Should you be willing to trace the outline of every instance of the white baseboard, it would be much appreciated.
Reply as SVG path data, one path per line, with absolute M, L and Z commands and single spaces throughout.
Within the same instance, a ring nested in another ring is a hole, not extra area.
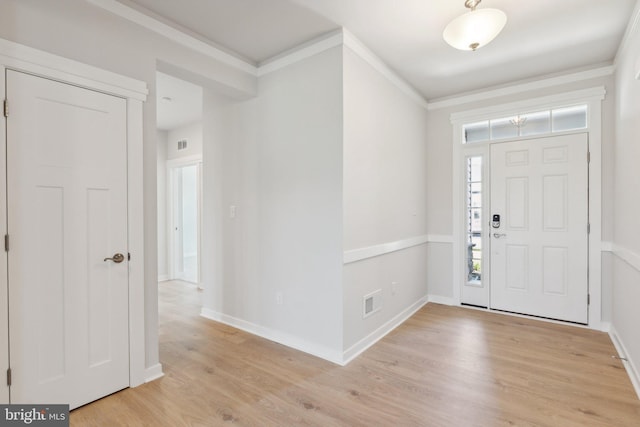
M 450 297 L 446 297 L 435 295 L 428 295 L 428 302 L 451 306 L 456 306 L 458 305 L 454 298 Z
M 168 281 L 170 280 L 170 276 L 168 275 L 158 275 L 158 282 Z
M 611 326 L 609 334 L 616 349 L 618 353 L 619 357 L 627 359 L 622 361 L 625 368 L 637 394 L 640 400 L 640 372 L 635 365 L 633 361 L 629 356 L 629 354 L 621 338 L 616 331 L 614 326 Z
M 236 328 L 244 331 L 292 348 L 315 356 L 339 365 L 343 365 L 340 351 L 310 342 L 293 335 L 266 327 L 241 319 L 214 311 L 203 307 L 201 311 L 201 316 Z
M 428 298 L 425 296 L 414 303 L 406 309 L 391 319 L 376 330 L 352 346 L 343 353 L 342 360 L 343 361 L 342 365 L 346 365 L 381 339 L 394 329 L 403 323 L 414 314 L 428 302 Z
M 164 376 L 163 370 L 162 369 L 162 365 L 159 363 L 151 367 L 145 369 L 145 383 L 147 383 L 160 378 Z

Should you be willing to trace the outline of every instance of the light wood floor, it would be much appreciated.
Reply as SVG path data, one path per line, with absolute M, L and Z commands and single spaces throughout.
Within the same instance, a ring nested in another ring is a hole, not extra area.
M 640 426 L 640 403 L 620 361 L 611 358 L 615 351 L 607 334 L 584 329 L 474 310 L 430 304 L 346 367 L 341 367 L 215 322 L 199 317 L 200 294 L 193 286 L 178 282 L 165 282 L 160 285 L 160 357 L 166 374 L 163 378 L 134 389 L 128 389 L 73 411 L 70 418 L 72 426 L 212 426 L 225 425 L 254 426 L 560 426 L 605 426 L 609 427 Z

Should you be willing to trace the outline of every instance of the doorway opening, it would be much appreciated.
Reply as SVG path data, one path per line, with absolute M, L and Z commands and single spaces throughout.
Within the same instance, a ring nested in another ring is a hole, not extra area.
M 202 290 L 201 270 L 202 224 L 202 177 L 203 173 L 202 150 L 203 133 L 202 129 L 203 87 L 161 72 L 156 72 L 157 106 L 157 149 L 158 263 L 158 281 L 177 286 L 187 286 Z
M 197 160 L 188 164 L 179 164 L 174 166 L 169 162 L 168 170 L 169 178 L 170 231 L 169 242 L 169 267 L 171 280 L 183 280 L 200 286 L 201 243 L 202 193 L 201 176 L 202 162 Z

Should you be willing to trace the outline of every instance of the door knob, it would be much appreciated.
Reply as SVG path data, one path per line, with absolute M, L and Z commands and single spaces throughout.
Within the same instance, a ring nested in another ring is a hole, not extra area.
M 123 254 L 119 253 L 117 253 L 110 257 L 104 258 L 104 261 L 112 261 L 115 263 L 121 263 L 124 259 L 125 258 Z
M 495 233 L 493 234 L 494 238 L 497 238 L 506 237 L 507 235 L 503 233 L 502 234 L 500 233 Z

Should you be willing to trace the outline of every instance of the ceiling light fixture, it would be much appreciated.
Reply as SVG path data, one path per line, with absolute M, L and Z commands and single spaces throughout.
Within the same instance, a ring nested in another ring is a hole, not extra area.
M 470 50 L 474 51 L 490 42 L 499 34 L 506 24 L 507 18 L 505 13 L 497 9 L 475 9 L 482 0 L 465 0 L 465 7 L 469 8 L 470 12 L 460 16 L 455 19 L 448 24 L 443 33 L 444 40 L 453 47 L 462 50 Z

